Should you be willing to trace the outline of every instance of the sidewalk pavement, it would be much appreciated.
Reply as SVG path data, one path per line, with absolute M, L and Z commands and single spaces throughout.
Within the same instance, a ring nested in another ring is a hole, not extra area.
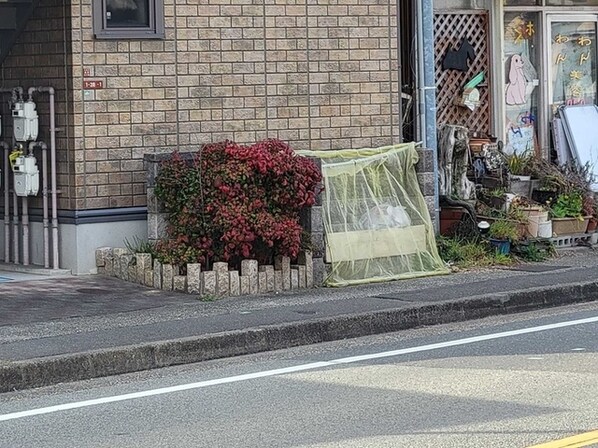
M 445 323 L 598 299 L 598 255 L 591 249 L 584 248 L 563 253 L 560 257 L 545 263 L 521 265 L 506 269 L 495 269 L 347 288 L 333 289 L 324 288 L 243 298 L 229 298 L 213 302 L 200 302 L 195 296 L 153 290 L 116 279 L 97 276 L 52 278 L 27 276 L 17 281 L 0 283 L 0 393 L 66 382 L 286 348 L 295 346 L 396 331 L 426 325 Z M 0 278 L 10 276 L 0 272 Z

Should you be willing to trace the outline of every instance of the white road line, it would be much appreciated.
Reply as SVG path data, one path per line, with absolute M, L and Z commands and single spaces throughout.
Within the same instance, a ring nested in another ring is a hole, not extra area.
M 598 316 L 589 318 L 576 320 L 485 335 L 426 345 L 358 356 L 342 358 L 334 360 L 318 362 L 259 372 L 162 388 L 71 403 L 40 408 L 24 411 L 0 415 L 0 422 L 75 409 L 125 401 L 207 387 L 256 379 L 319 369 L 342 364 L 348 364 L 415 353 L 435 350 L 528 334 L 568 327 L 598 322 Z

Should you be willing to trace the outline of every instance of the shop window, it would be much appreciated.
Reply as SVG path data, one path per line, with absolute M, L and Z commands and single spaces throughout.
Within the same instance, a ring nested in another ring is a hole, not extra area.
M 552 85 L 552 107 L 554 112 L 559 105 L 593 104 L 596 102 L 596 83 L 597 79 L 596 66 L 596 46 L 597 34 L 595 21 L 555 21 L 551 23 L 552 55 L 551 77 Z
M 521 153 L 537 150 L 538 141 L 537 137 L 538 107 L 540 95 L 540 76 L 538 72 L 541 68 L 541 52 L 539 46 L 539 39 L 540 31 L 537 27 L 537 14 L 531 13 L 505 13 L 505 23 L 504 58 L 506 79 L 504 81 L 505 85 L 506 141 L 505 150 L 510 153 Z
M 164 11 L 163 0 L 94 0 L 94 31 L 97 38 L 121 39 L 164 38 Z

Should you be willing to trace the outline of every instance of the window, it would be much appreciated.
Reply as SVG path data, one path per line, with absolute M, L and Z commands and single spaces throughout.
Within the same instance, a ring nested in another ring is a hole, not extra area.
M 93 13 L 94 33 L 97 38 L 114 39 L 123 39 L 164 38 L 164 11 L 163 0 L 94 0 L 93 7 Z

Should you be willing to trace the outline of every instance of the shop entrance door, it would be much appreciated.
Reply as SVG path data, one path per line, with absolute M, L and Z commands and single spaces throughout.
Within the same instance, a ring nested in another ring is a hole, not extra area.
M 562 105 L 572 105 L 595 104 L 597 99 L 597 61 L 598 15 L 579 15 L 549 14 L 547 18 L 548 45 L 547 50 L 548 71 L 547 102 L 549 106 L 549 117 L 552 118 L 558 107 Z

